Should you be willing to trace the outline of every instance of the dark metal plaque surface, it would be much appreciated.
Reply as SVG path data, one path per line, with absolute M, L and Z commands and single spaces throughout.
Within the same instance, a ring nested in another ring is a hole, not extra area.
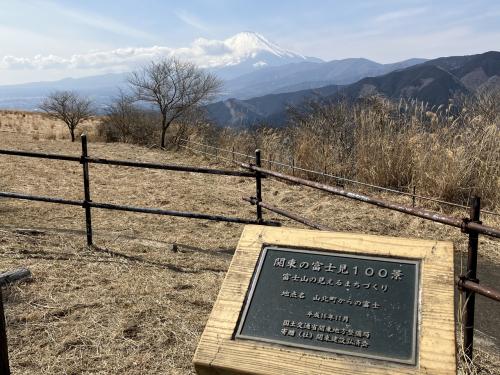
M 371 256 L 359 256 L 337 252 L 267 247 L 262 250 L 235 335 L 236 339 L 248 339 L 316 350 L 341 353 L 408 364 L 416 364 L 417 336 L 417 316 L 419 285 L 419 261 Z

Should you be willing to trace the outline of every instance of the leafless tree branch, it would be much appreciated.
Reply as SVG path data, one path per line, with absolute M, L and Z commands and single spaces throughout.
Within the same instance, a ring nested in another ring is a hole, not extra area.
M 128 81 L 131 86 L 135 100 L 153 104 L 159 111 L 161 115 L 161 147 L 165 147 L 165 138 L 166 132 L 171 123 L 193 108 L 201 106 L 210 101 L 219 91 L 222 85 L 216 76 L 200 69 L 193 63 L 179 60 L 175 58 L 169 58 L 157 62 L 153 62 L 130 75 Z
M 72 142 L 75 142 L 75 130 L 82 121 L 89 119 L 93 115 L 92 102 L 89 100 L 80 96 L 76 93 L 71 91 L 55 91 L 45 98 L 40 106 L 40 109 L 47 113 L 52 118 L 62 120 L 67 126 L 70 132 Z

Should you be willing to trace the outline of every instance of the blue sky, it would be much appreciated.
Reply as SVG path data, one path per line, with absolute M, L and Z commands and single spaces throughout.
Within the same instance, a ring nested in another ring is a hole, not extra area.
M 76 55 L 83 59 L 90 53 L 110 51 L 127 48 L 148 48 L 154 46 L 176 49 L 191 46 L 196 39 L 223 40 L 241 31 L 255 31 L 284 48 L 306 55 L 328 60 L 350 57 L 365 57 L 380 62 L 393 62 L 412 57 L 432 57 L 478 53 L 490 50 L 500 50 L 500 0 L 443 0 L 439 1 L 365 0 L 335 1 L 263 0 L 193 0 L 178 1 L 128 0 L 115 1 L 105 0 L 70 1 L 46 0 L 0 0 L 0 84 L 52 79 L 98 73 L 102 68 L 80 66 L 69 69 L 62 64 L 41 68 L 33 63 L 52 55 L 51 61 L 70 58 Z

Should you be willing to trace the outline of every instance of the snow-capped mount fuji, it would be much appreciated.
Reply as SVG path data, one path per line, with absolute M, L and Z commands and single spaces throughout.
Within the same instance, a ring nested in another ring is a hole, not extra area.
M 291 59 L 295 61 L 302 61 L 308 59 L 304 56 L 284 49 L 268 40 L 262 35 L 258 33 L 246 31 L 247 32 L 241 32 L 225 40 L 225 43 L 233 50 L 235 57 L 252 58 L 258 58 L 258 55 L 266 52 L 278 58 Z
M 246 31 L 238 33 L 224 40 L 211 40 L 203 38 L 196 39 L 190 46 L 175 49 L 164 46 L 129 48 L 108 51 L 92 52 L 65 57 L 48 55 L 41 58 L 23 58 L 11 57 L 10 60 L 22 61 L 26 67 L 39 71 L 41 77 L 44 70 L 51 68 L 44 65 L 43 61 L 56 58 L 61 69 L 67 68 L 68 75 L 71 75 L 71 69 L 75 66 L 93 68 L 99 66 L 103 69 L 103 73 L 110 69 L 114 71 L 124 71 L 124 73 L 112 73 L 76 78 L 67 78 L 56 81 L 35 82 L 15 85 L 0 86 L 0 108 L 13 108 L 31 110 L 36 109 L 41 99 L 53 90 L 74 90 L 92 98 L 97 101 L 99 105 L 107 105 L 119 86 L 123 87 L 126 83 L 127 72 L 132 70 L 141 65 L 149 63 L 153 59 L 168 57 L 177 57 L 181 59 L 191 61 L 203 68 L 213 72 L 225 82 L 245 74 L 249 74 L 270 68 L 275 68 L 296 63 L 323 63 L 321 59 L 304 56 L 281 47 L 267 39 L 259 33 Z M 226 91 L 224 97 L 233 93 Z M 3 58 L 0 54 L 0 64 Z
M 212 66 L 212 70 L 222 79 L 230 79 L 266 67 L 270 67 L 302 62 L 323 62 L 322 60 L 314 57 L 308 57 L 285 49 L 267 39 L 261 34 L 254 32 L 247 31 L 241 32 L 223 41 L 223 44 L 226 48 L 226 53 L 219 66 Z

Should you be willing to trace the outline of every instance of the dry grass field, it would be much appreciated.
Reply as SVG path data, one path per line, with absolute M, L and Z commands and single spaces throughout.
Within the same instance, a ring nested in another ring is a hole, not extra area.
M 51 140 L 62 139 L 70 139 L 69 132 L 65 124 L 61 121 L 55 121 L 43 113 L 27 112 L 11 110 L 0 110 L 0 132 L 4 133 L 7 132 L 30 135 L 34 140 L 39 139 Z M 98 117 L 83 122 L 77 129 L 76 134 L 79 135 L 84 132 L 88 135 L 90 139 L 97 139 L 96 128 L 100 121 Z
M 0 271 L 28 266 L 34 276 L 31 281 L 12 285 L 4 290 L 12 374 L 194 374 L 191 360 L 243 227 L 235 224 L 93 209 L 94 240 L 97 248 L 85 248 L 84 213 L 81 208 L 44 203 L 2 199 L 0 203 Z M 90 167 L 92 197 L 93 201 L 223 214 L 254 218 L 255 208 L 242 201 L 240 197 L 254 195 L 253 179 L 138 169 L 100 165 Z M 292 210 L 340 231 L 450 240 L 455 244 L 458 269 L 463 269 L 466 238 L 459 230 L 401 214 L 331 196 L 269 179 L 264 181 L 264 200 L 283 208 Z M 2 156 L 0 160 L 0 190 L 77 199 L 82 199 L 82 172 L 79 163 Z M 33 129 L 38 120 L 11 124 L 1 116 L 0 148 L 80 155 L 80 144 L 70 142 L 62 136 L 51 137 L 52 125 L 48 122 L 34 133 L 25 129 Z M 125 144 L 110 144 L 90 142 L 89 155 L 110 158 L 221 167 L 217 161 L 182 152 L 168 152 Z M 492 309 L 478 296 L 480 307 L 485 306 L 485 321 L 495 329 L 478 335 L 476 371 L 486 374 L 499 373 L 500 363 L 498 341 L 498 307 Z M 500 256 L 499 241 L 480 237 L 481 262 L 497 269 Z M 266 219 L 280 220 L 286 226 L 302 227 L 298 224 L 264 211 Z M 484 223 L 500 227 L 500 219 L 484 216 Z M 465 215 L 464 211 L 454 211 L 454 215 Z

